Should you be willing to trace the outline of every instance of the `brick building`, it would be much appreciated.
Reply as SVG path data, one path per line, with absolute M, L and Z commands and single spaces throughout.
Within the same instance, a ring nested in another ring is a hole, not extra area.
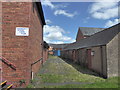
M 78 41 L 84 38 L 90 37 L 92 35 L 105 29 L 106 28 L 101 28 L 87 27 L 79 27 L 78 32 L 76 37 L 76 41 Z
M 11 82 L 17 87 L 21 86 L 20 85 L 20 82 L 23 81 L 25 82 L 23 86 L 26 86 L 37 72 L 40 68 L 42 63 L 43 63 L 43 60 L 47 59 L 47 51 L 44 47 L 43 36 L 43 27 L 45 24 L 45 22 L 41 4 L 40 2 L 3 2 L 2 5 L 2 57 L 1 55 L 2 66 L 1 71 L 2 69 L 2 78 L 3 78 Z
M 120 33 L 120 29 L 119 28 L 120 24 L 118 24 L 116 25 L 106 29 L 91 36 L 87 38 L 85 38 L 77 42 L 67 46 L 64 50 L 61 51 L 61 57 L 66 58 L 73 61 L 74 62 L 78 63 L 82 66 L 86 67 L 96 72 L 102 76 L 106 78 L 112 77 L 114 76 L 118 76 L 118 53 L 119 41 L 118 41 Z
M 43 64 L 48 58 L 48 51 L 49 47 L 48 42 L 47 44 L 44 40 L 44 44 L 43 55 Z
M 49 46 L 49 54 L 53 55 L 54 53 L 54 51 L 63 50 L 63 48 L 65 48 L 69 43 L 65 44 L 49 44 L 50 48 Z

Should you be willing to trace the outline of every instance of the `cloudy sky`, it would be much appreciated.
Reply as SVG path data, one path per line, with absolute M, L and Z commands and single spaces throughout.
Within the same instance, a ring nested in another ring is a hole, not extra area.
M 65 43 L 70 43 L 75 42 L 76 36 L 78 29 L 78 27 L 92 27 L 103 28 L 107 28 L 112 26 L 118 23 L 118 2 L 52 2 L 48 0 L 43 0 L 42 3 L 43 10 L 45 18 L 46 24 L 44 27 L 44 40 L 49 43 L 54 43 L 58 44 Z M 115 0 L 111 0 L 109 1 L 113 1 Z M 100 0 L 96 0 L 98 1 Z

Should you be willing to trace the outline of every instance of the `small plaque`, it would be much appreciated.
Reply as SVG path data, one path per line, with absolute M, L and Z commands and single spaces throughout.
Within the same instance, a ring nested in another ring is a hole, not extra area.
M 16 27 L 16 36 L 29 36 L 29 28 L 27 27 Z

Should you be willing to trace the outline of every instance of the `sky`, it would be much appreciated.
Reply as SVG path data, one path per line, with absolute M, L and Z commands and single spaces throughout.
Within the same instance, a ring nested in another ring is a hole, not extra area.
M 44 14 L 46 24 L 43 29 L 44 29 L 44 40 L 48 43 L 60 44 L 65 43 L 70 43 L 75 42 L 77 33 L 79 27 L 89 27 L 104 28 L 108 28 L 118 23 L 119 19 L 118 14 L 118 2 L 98 2 L 100 1 L 94 2 L 52 2 L 49 0 L 43 0 L 42 2 L 42 6 Z M 115 0 L 111 0 L 109 1 L 113 1 Z

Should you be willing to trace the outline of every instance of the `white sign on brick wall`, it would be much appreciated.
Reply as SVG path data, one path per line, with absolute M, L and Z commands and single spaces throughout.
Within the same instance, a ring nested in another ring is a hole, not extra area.
M 16 36 L 29 36 L 29 28 L 27 27 L 16 27 Z

